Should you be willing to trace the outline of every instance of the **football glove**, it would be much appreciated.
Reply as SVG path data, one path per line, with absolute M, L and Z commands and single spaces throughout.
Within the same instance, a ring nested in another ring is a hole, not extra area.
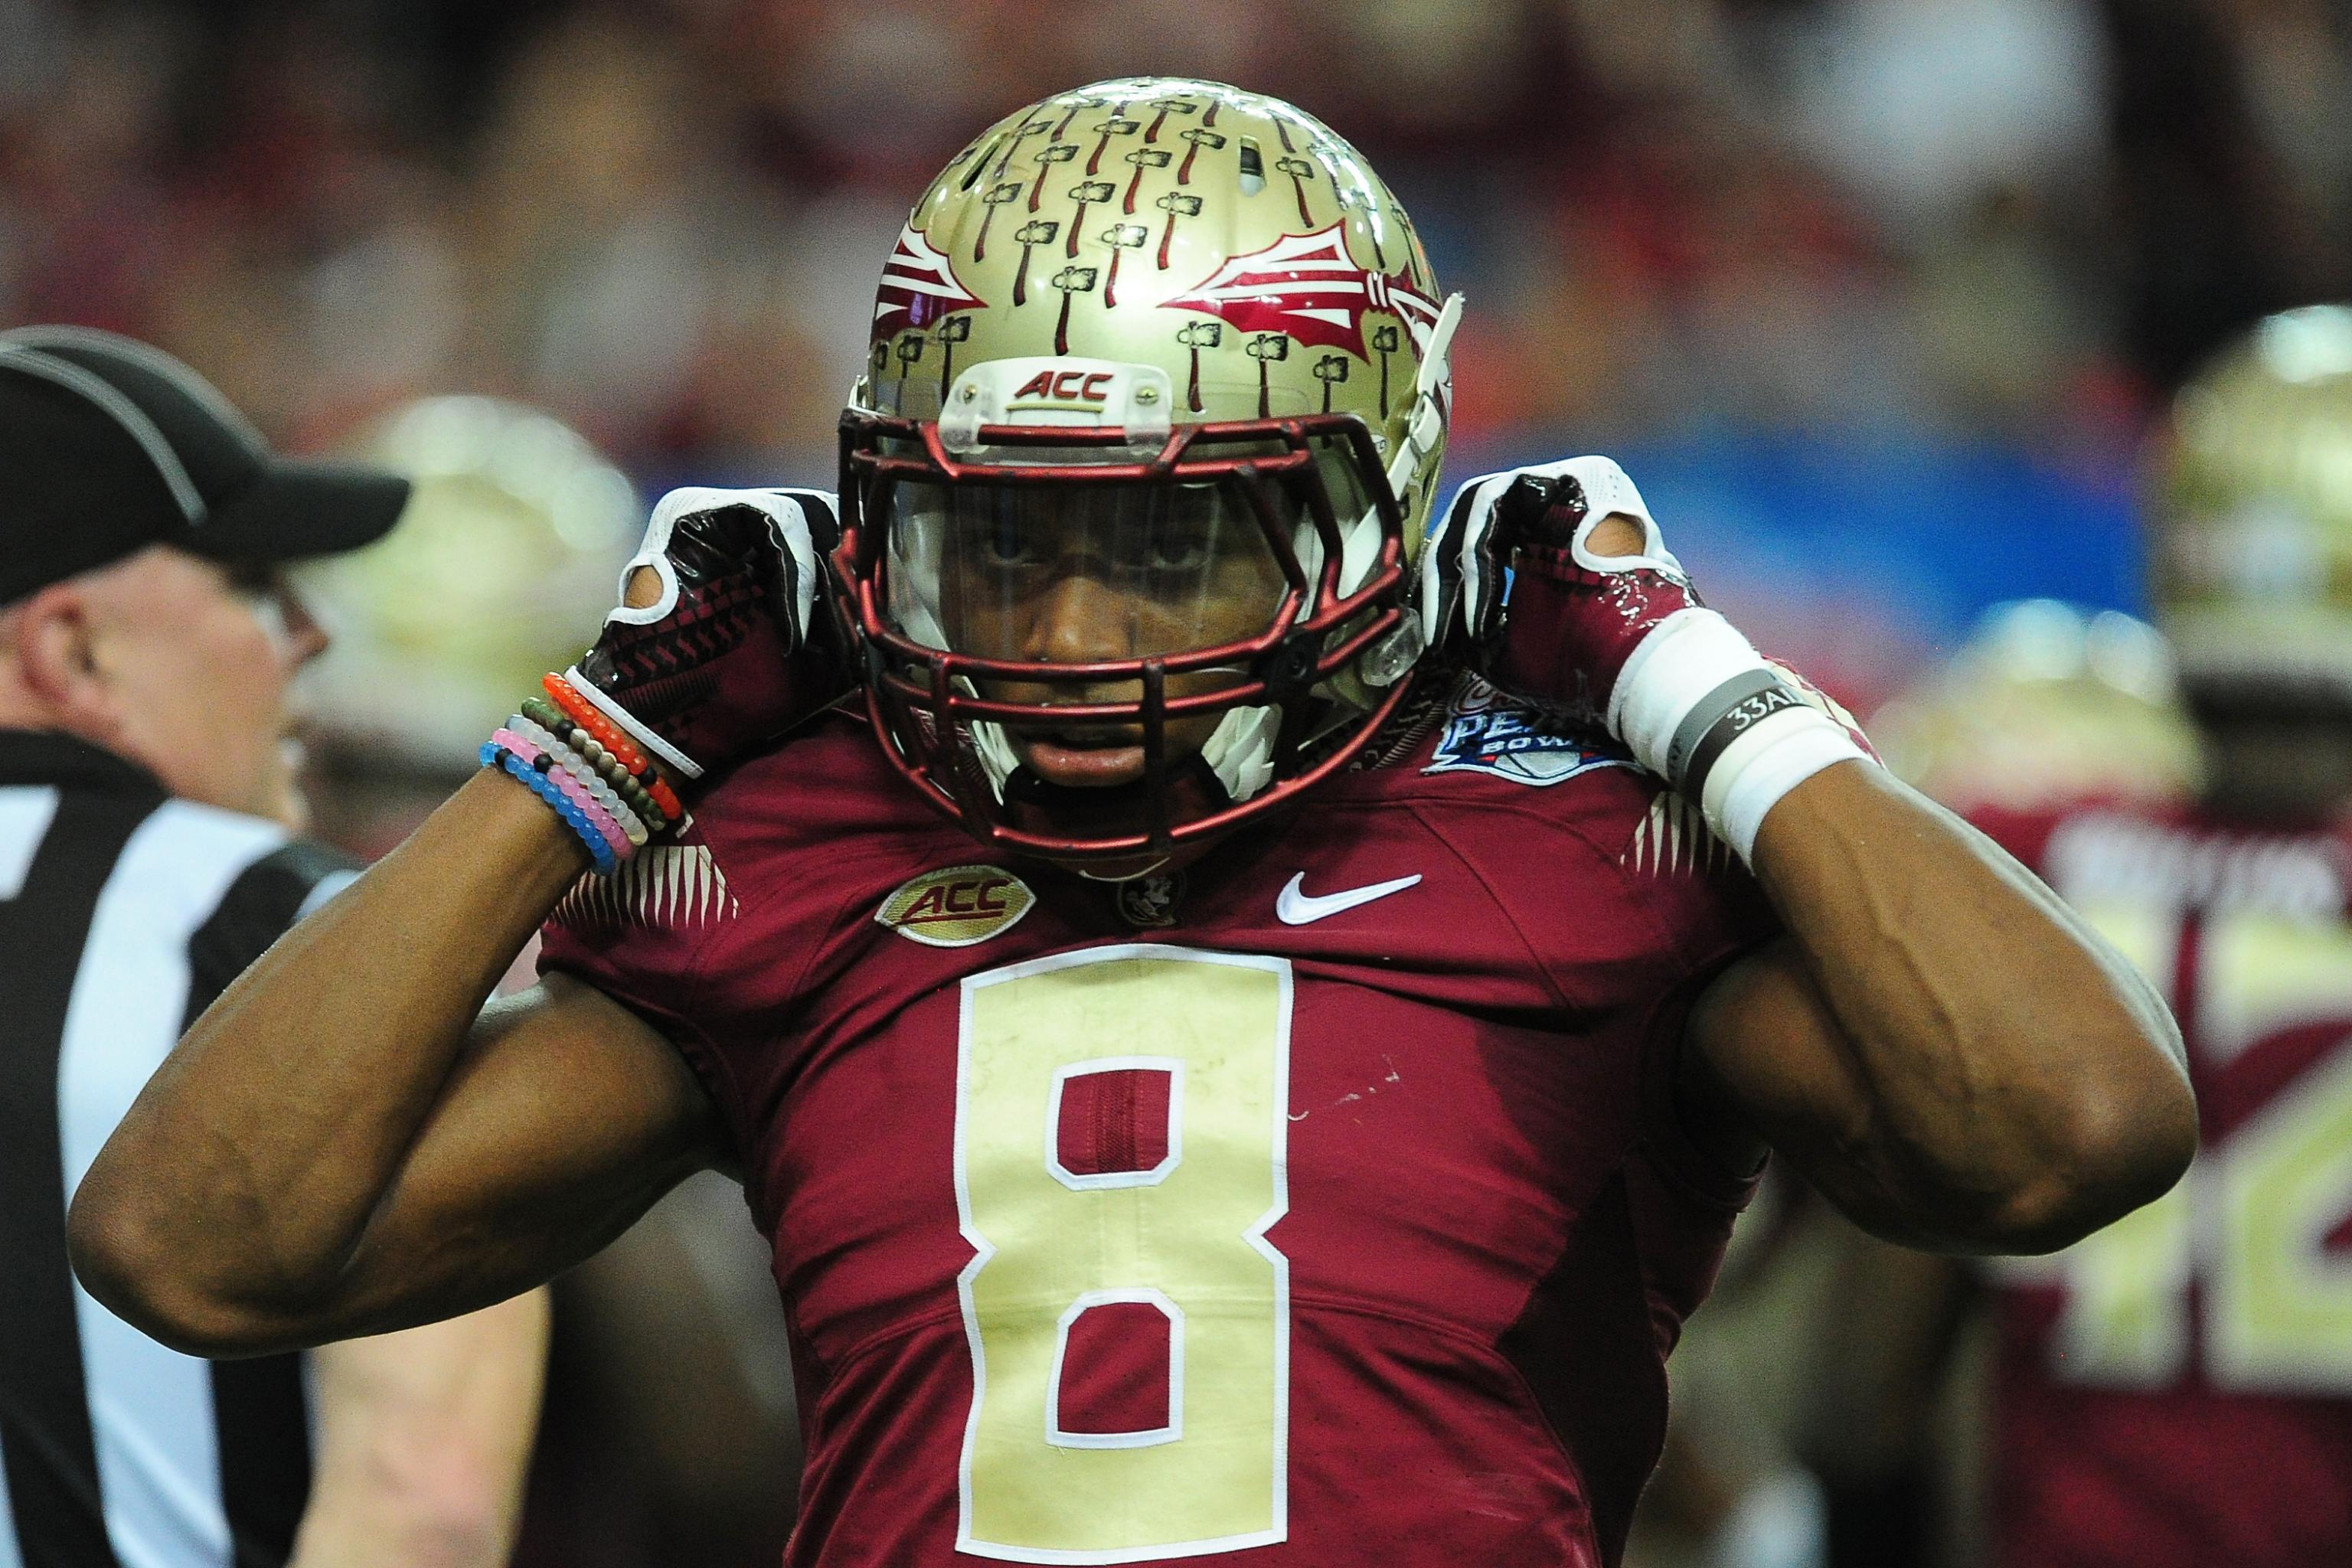
M 844 647 L 823 594 L 822 562 L 836 540 L 834 497 L 814 490 L 696 489 L 669 491 L 655 507 L 639 550 L 622 573 L 623 602 L 607 615 L 601 637 L 564 678 L 649 752 L 677 782 L 692 781 L 763 745 L 835 701 L 850 689 Z M 641 605 L 628 601 L 643 597 L 640 569 L 652 572 L 657 592 Z
M 1766 812 L 1800 782 L 1837 761 L 1872 758 L 1859 736 L 1811 686 L 1764 657 L 1697 595 L 1632 481 L 1612 459 L 1589 457 L 1479 477 L 1465 484 L 1423 551 L 1421 593 L 1432 640 L 1451 647 L 1496 686 L 1567 720 L 1601 724 L 1644 765 L 1700 807 L 1710 826 L 1746 858 Z M 1613 515 L 1640 526 L 1641 544 L 1631 553 L 1600 556 L 1590 546 L 1597 527 Z

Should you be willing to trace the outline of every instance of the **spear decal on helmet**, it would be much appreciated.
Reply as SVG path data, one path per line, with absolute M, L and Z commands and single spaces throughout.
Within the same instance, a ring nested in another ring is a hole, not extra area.
M 944 405 L 952 380 L 954 344 L 969 340 L 973 320 L 968 313 L 949 318 L 940 323 L 938 337 L 942 348 L 940 379 L 940 396 Z
M 1260 385 L 1258 405 L 1258 417 L 1270 417 L 1270 400 L 1269 363 L 1287 360 L 1291 339 L 1278 332 L 1254 336 L 1245 346 L 1245 352 L 1258 363 Z
M 1203 204 L 1201 197 L 1171 192 L 1159 196 L 1155 205 L 1168 214 L 1158 251 L 1157 265 L 1159 269 L 1165 270 L 1171 264 L 1170 249 L 1175 221 L 1179 216 L 1194 217 L 1202 214 Z
M 1188 115 L 1199 112 L 1200 105 L 1189 100 L 1169 100 L 1160 105 L 1144 137 L 1147 145 L 1157 142 L 1160 131 L 1170 114 Z
M 1103 107 L 1104 100 L 1097 99 L 1080 97 L 1070 101 L 1063 117 L 1054 127 L 1051 141 L 1060 142 L 1076 115 L 1087 109 Z
M 1189 128 L 1181 132 L 1181 138 L 1190 145 L 1178 172 L 1178 184 L 1189 185 L 1196 154 L 1204 146 L 1213 151 L 1219 150 L 1227 145 L 1227 137 L 1202 128 Z
M 1313 368 L 1313 374 L 1323 385 L 1322 412 L 1327 415 L 1331 412 L 1332 388 L 1334 384 L 1345 383 L 1349 379 L 1349 363 L 1344 355 L 1332 354 L 1318 358 Z
M 1286 156 L 1276 160 L 1276 168 L 1292 177 L 1301 223 L 1311 228 L 1314 221 L 1308 208 L 1305 184 L 1315 176 L 1315 165 L 1307 160 L 1292 156 Z
M 1132 134 L 1141 127 L 1139 121 L 1115 115 L 1092 128 L 1098 133 L 1098 140 L 1087 165 L 1086 174 L 1090 177 L 1098 173 L 1100 162 L 1108 142 L 1113 136 Z
M 1123 211 L 1128 216 L 1134 215 L 1140 183 L 1146 169 L 1166 168 L 1172 160 L 1172 154 L 1165 150 L 1137 148 L 1122 155 L 1135 169 L 1125 193 Z
M 876 312 L 869 331 L 874 341 L 887 340 L 908 329 L 921 330 L 952 312 L 977 308 L 984 304 L 958 279 L 950 258 L 932 246 L 923 233 L 908 225 L 903 228 L 877 287 Z
M 1370 189 L 1350 187 L 1338 190 L 1335 196 L 1342 209 L 1362 212 L 1366 220 L 1366 232 L 1373 246 L 1378 269 L 1384 273 L 1389 269 L 1381 239 L 1377 196 Z
M 1101 233 L 1102 242 L 1112 247 L 1105 287 L 1105 304 L 1107 309 L 1116 307 L 1116 287 L 1123 249 L 1140 247 L 1149 241 L 1149 227 L 1145 224 L 1115 224 Z
M 1190 367 L 1187 394 L 1187 406 L 1191 412 L 1202 412 L 1200 350 L 1218 347 L 1222 342 L 1223 323 L 1215 321 L 1188 323 L 1180 329 L 1175 341 L 1189 351 Z
M 1094 289 L 1098 277 L 1098 269 L 1091 267 L 1064 267 L 1053 277 L 1051 285 L 1062 292 L 1062 303 L 1055 331 L 1055 354 L 1068 354 L 1067 331 L 1073 297 L 1076 292 L 1089 292 Z
M 1022 258 L 1016 275 L 1013 301 L 1015 306 L 1025 304 L 1026 284 L 1032 252 L 1035 246 L 1053 243 L 1060 228 L 1059 220 L 1033 220 L 1024 224 L 1015 232 L 1014 240 L 1023 246 Z
M 973 262 L 984 261 L 988 234 L 997 207 L 1016 198 L 1022 194 L 1023 186 L 1018 181 L 993 184 L 982 196 L 985 210 L 981 226 L 976 235 Z
M 1003 152 L 990 175 L 991 179 L 1003 179 L 1022 142 L 1033 134 L 1042 133 L 1050 129 L 1045 121 L 1026 121 L 1015 130 L 1012 135 L 1005 140 Z
M 1044 181 L 1054 166 L 1075 159 L 1078 150 L 1075 143 L 1056 143 L 1042 148 L 1038 153 L 1036 172 L 1029 191 L 1027 209 L 1032 215 L 1038 210 Z
M 919 331 L 902 336 L 897 344 L 896 354 L 899 368 L 899 377 L 902 382 L 909 376 L 913 365 L 919 361 L 924 351 L 926 340 Z
M 1162 301 L 1163 306 L 1216 315 L 1244 332 L 1278 331 L 1307 346 L 1344 351 L 1368 359 L 1373 314 L 1393 320 L 1420 345 L 1440 319 L 1441 307 L 1405 274 L 1385 274 L 1365 270 L 1348 251 L 1345 224 L 1337 222 L 1311 235 L 1283 235 L 1263 249 L 1228 257 L 1192 290 Z
M 1066 255 L 1073 258 L 1076 256 L 1081 227 L 1086 220 L 1086 212 L 1088 205 L 1109 201 L 1116 188 L 1111 182 L 1086 181 L 1074 187 L 1068 194 L 1076 204 L 1076 209 L 1068 226 Z
M 1393 324 L 1376 326 L 1371 335 L 1371 346 L 1380 356 L 1381 378 L 1379 406 L 1381 416 L 1385 421 L 1389 413 L 1390 391 L 1390 356 L 1399 349 L 1401 340 L 1400 328 Z

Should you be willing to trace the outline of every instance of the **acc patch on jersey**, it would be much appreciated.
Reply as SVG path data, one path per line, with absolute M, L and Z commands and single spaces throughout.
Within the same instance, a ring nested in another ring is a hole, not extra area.
M 1621 752 L 1595 748 L 1589 736 L 1567 733 L 1534 710 L 1475 677 L 1465 679 L 1451 697 L 1432 759 L 1421 772 L 1430 773 L 1466 771 L 1485 773 L 1543 788 L 1601 767 L 1633 765 Z
M 912 941 L 937 947 L 962 947 L 983 942 L 1013 927 L 1035 905 L 1034 892 L 1013 873 L 996 866 L 965 865 L 929 871 L 908 880 L 889 894 L 873 914 L 877 922 Z

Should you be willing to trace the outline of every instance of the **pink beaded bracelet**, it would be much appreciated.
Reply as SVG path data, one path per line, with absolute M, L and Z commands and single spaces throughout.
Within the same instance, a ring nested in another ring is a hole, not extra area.
M 570 773 L 533 742 L 503 726 L 491 736 L 491 743 L 513 754 L 542 774 L 576 806 L 612 849 L 617 859 L 625 860 L 633 856 L 635 848 L 617 821 Z

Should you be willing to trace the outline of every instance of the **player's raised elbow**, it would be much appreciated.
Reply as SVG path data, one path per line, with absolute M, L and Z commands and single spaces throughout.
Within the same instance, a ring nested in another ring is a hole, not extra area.
M 1988 1216 L 1983 1249 L 2009 1253 L 2043 1253 L 2065 1247 L 2162 1195 L 2179 1180 L 2195 1154 L 2198 1132 L 2196 1103 L 2185 1078 L 2156 1043 L 2136 1038 L 2120 1047 L 2112 1070 L 2073 1074 L 2042 1109 L 2042 1157 L 2018 1176 Z
M 201 1260 L 173 1238 L 158 1218 L 136 1200 L 100 1179 L 85 1181 L 69 1206 L 66 1240 L 73 1268 L 89 1295 L 123 1321 L 168 1347 L 186 1354 L 221 1360 L 280 1349 L 265 1324 L 245 1305 L 226 1300 L 206 1288 L 200 1275 Z

